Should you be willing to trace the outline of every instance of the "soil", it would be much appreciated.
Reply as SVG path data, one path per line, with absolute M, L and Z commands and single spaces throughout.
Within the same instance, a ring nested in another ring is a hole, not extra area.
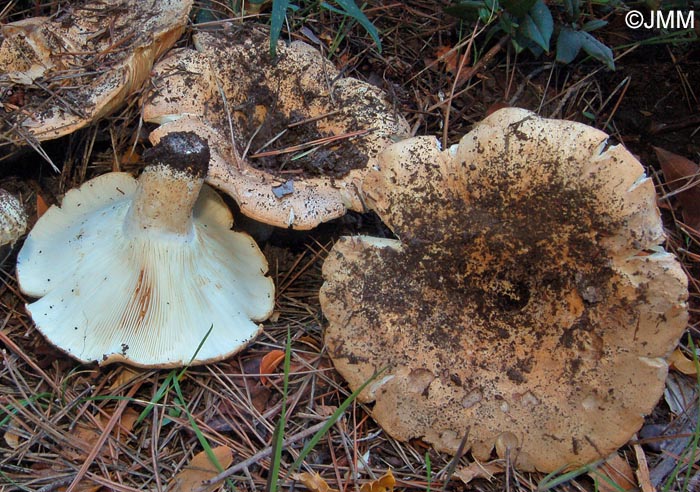
M 363 137 L 338 140 L 328 144 L 314 145 L 309 143 L 335 134 L 320 130 L 317 121 L 297 124 L 302 121 L 319 116 L 308 111 L 311 106 L 325 108 L 327 113 L 340 111 L 341 116 L 333 118 L 340 133 L 362 128 L 353 111 L 352 100 L 338 104 L 328 95 L 327 84 L 317 79 L 317 85 L 303 87 L 300 81 L 308 70 L 316 71 L 315 67 L 300 66 L 299 62 L 288 62 L 285 58 L 293 59 L 292 50 L 280 45 L 276 60 L 270 57 L 267 33 L 259 29 L 238 26 L 230 30 L 213 32 L 205 39 L 213 44 L 214 66 L 220 77 L 230 80 L 244 79 L 233 95 L 229 90 L 226 98 L 236 114 L 233 119 L 238 150 L 241 154 L 248 147 L 247 161 L 254 167 L 283 178 L 293 176 L 342 178 L 351 170 L 365 167 L 369 157 L 357 143 Z M 280 84 L 294 79 L 290 93 L 282 95 L 288 100 L 280 100 Z M 305 64 L 321 64 L 321 58 L 298 58 Z M 248 50 L 229 50 L 227 46 L 244 45 L 247 39 L 250 44 Z M 213 111 L 225 114 L 225 107 L 218 101 L 212 105 Z M 259 152 L 279 152 L 273 155 L 254 157 Z M 290 107 L 290 100 L 300 103 L 299 108 Z M 261 107 L 264 114 L 262 121 L 257 115 Z M 328 76 L 334 79 L 335 73 Z
M 304 145 L 310 142 L 334 135 L 328 132 L 321 132 L 315 122 L 295 124 L 305 120 L 306 116 L 297 111 L 293 111 L 287 116 L 277 109 L 276 97 L 267 97 L 269 91 L 258 85 L 259 90 L 250 92 L 249 106 L 264 105 L 270 109 L 261 123 L 251 118 L 237 120 L 237 127 L 240 137 L 237 143 L 239 152 L 243 153 L 245 145 L 250 142 L 248 161 L 254 168 L 262 170 L 279 177 L 298 177 L 302 178 L 325 177 L 339 179 L 345 177 L 352 169 L 361 169 L 366 166 L 369 156 L 362 153 L 351 139 L 346 139 L 326 145 Z M 261 153 L 279 151 L 277 155 L 255 157 L 259 148 Z M 296 152 L 288 152 L 289 148 L 300 147 Z M 274 139 L 274 143 L 266 145 Z M 356 126 L 350 123 L 349 127 Z

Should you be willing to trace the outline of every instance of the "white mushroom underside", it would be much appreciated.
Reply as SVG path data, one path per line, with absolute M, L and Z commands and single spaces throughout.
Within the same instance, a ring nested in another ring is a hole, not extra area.
M 272 310 L 273 292 L 271 280 L 264 276 L 268 266 L 252 239 L 247 235 L 230 231 L 231 216 L 215 193 L 205 187 L 195 207 L 194 216 L 198 218 L 188 241 L 165 235 L 147 235 L 129 239 L 124 233 L 124 220 L 137 182 L 127 174 L 101 176 L 67 194 L 61 208 L 53 207 L 41 219 L 47 226 L 32 231 L 18 259 L 18 276 L 24 293 L 41 298 L 27 306 L 37 326 L 52 343 L 84 361 L 105 361 L 112 355 L 138 365 L 176 365 L 186 363 L 196 356 L 195 362 L 222 358 L 244 347 L 260 330 L 253 320 L 264 320 Z M 111 179 L 109 192 L 100 191 L 100 180 Z M 95 209 L 76 220 L 75 213 L 81 210 Z

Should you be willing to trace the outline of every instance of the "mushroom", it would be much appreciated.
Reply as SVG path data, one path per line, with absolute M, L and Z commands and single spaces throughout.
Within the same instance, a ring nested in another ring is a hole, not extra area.
M 335 366 L 354 391 L 381 369 L 386 368 L 358 397 L 364 402 L 374 402 L 373 416 L 389 435 L 401 440 L 421 438 L 441 451 L 456 454 L 463 439 L 477 460 L 509 456 L 519 469 L 547 472 L 584 464 L 612 453 L 632 436 L 663 393 L 668 357 L 687 324 L 687 279 L 675 257 L 662 249 L 664 235 L 652 182 L 632 155 L 621 146 L 608 145 L 606 134 L 580 123 L 541 118 L 525 110 L 510 108 L 493 113 L 447 151 L 441 151 L 434 137 L 416 137 L 388 147 L 377 158 L 362 187 L 368 204 L 390 227 L 399 239 L 383 239 L 364 236 L 340 238 L 323 264 L 322 310 L 328 320 L 324 338 Z
M 161 124 L 151 135 L 152 143 L 171 131 L 195 131 L 209 139 L 212 156 L 207 182 L 232 196 L 247 216 L 267 224 L 298 229 L 310 229 L 323 222 L 343 215 L 347 209 L 364 210 L 357 190 L 370 158 L 391 143 L 408 135 L 409 129 L 405 120 L 394 111 L 381 90 L 367 83 L 351 78 L 339 78 L 339 73 L 316 49 L 300 41 L 278 45 L 278 57 L 273 63 L 269 54 L 269 37 L 267 33 L 244 25 L 216 32 L 199 32 L 194 37 L 195 50 L 174 51 L 154 67 L 153 90 L 147 97 L 143 113 L 145 121 Z
M 27 214 L 19 199 L 4 189 L 0 188 L 0 246 L 8 244 L 13 244 L 25 233 L 27 226 Z M 4 256 L 0 254 L 0 257 Z
M 225 358 L 245 347 L 261 330 L 260 322 L 272 312 L 274 292 L 272 280 L 266 276 L 267 262 L 254 241 L 247 234 L 231 231 L 232 216 L 220 197 L 210 188 L 202 185 L 209 158 L 207 143 L 193 133 L 172 133 L 144 155 L 149 163 L 137 181 L 128 173 L 109 173 L 95 178 L 66 194 L 60 207 L 52 206 L 39 220 L 28 236 L 18 256 L 17 273 L 20 289 L 28 295 L 39 299 L 26 305 L 38 329 L 55 345 L 81 361 L 122 362 L 145 367 L 168 367 L 211 362 Z
M 157 0 L 146 2 L 134 0 L 107 0 L 69 6 L 54 18 L 40 17 L 27 19 L 3 25 L 0 29 L 0 86 L 3 96 L 2 105 L 6 111 L 5 120 L 16 140 L 21 143 L 28 133 L 39 141 L 61 137 L 85 126 L 115 110 L 131 94 L 138 89 L 149 74 L 155 59 L 171 47 L 184 31 L 193 0 Z

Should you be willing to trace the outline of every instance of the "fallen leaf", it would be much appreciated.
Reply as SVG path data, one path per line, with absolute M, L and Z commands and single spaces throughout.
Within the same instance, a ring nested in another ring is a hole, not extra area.
M 695 375 L 697 374 L 695 362 L 684 355 L 682 351 L 678 348 L 676 348 L 669 358 L 669 363 L 671 367 L 684 374 L 689 375 Z
M 505 470 L 501 463 L 495 462 L 482 463 L 478 462 L 474 462 L 466 467 L 460 468 L 455 471 L 454 476 L 460 479 L 464 484 L 468 484 L 473 480 L 479 478 L 483 478 L 488 480 L 492 480 L 496 474 L 503 473 Z
M 504 102 L 496 102 L 487 108 L 487 109 L 484 116 L 488 116 L 497 111 L 501 109 L 507 108 L 509 107 L 508 103 Z
M 111 417 L 98 414 L 91 417 L 95 420 L 79 421 L 70 434 L 74 439 L 75 446 L 68 447 L 65 451 L 67 456 L 71 459 L 77 461 L 83 460 L 87 455 L 89 451 L 102 434 L 102 430 L 106 425 Z M 112 430 L 112 434 L 122 442 L 128 439 L 128 435 L 132 430 L 139 416 L 139 412 L 130 407 L 126 407 L 122 413 L 118 424 Z M 108 447 L 103 447 L 100 451 L 101 456 L 109 453 Z
M 308 489 L 312 492 L 339 492 L 338 489 L 334 489 L 330 487 L 326 481 L 321 477 L 319 473 L 309 474 L 311 473 L 302 472 L 304 473 L 293 474 L 292 479 L 300 482 Z
M 221 472 L 217 467 L 209 458 L 205 450 L 194 456 L 190 462 L 170 481 L 167 490 L 171 492 L 194 492 L 198 490 L 203 486 L 203 482 L 212 479 Z M 233 457 L 231 449 L 225 446 L 220 446 L 212 449 L 212 451 L 222 469 L 228 468 L 233 461 Z M 212 487 L 218 487 L 217 484 Z
M 113 392 L 119 388 L 126 385 L 134 380 L 142 374 L 142 372 L 128 366 L 121 366 L 119 372 L 110 386 L 110 392 Z
M 682 215 L 685 224 L 696 231 L 700 231 L 700 185 L 700 166 L 686 158 L 658 147 L 653 147 L 657 156 L 667 184 L 672 191 L 677 192 L 675 195 L 682 208 Z
M 121 416 L 119 426 L 115 427 L 114 432 L 123 430 L 129 433 L 133 430 L 135 424 L 139 417 L 140 413 L 131 407 L 127 407 L 123 412 Z
M 614 454 L 597 468 L 587 474 L 594 480 L 598 492 L 617 492 L 631 490 L 637 488 L 637 483 L 635 475 L 631 467 L 627 461 L 617 454 Z
M 457 56 L 456 51 L 449 52 L 454 48 L 448 45 L 438 46 L 435 53 L 436 59 L 441 61 L 451 73 L 455 74 L 457 67 Z
M 460 76 L 460 82 L 464 77 L 464 75 L 469 71 L 464 69 L 469 66 L 469 52 L 465 52 L 460 58 L 456 50 L 453 51 L 453 47 L 449 46 L 439 46 L 436 51 L 436 59 L 445 64 L 445 68 L 453 75 L 456 75 L 459 70 L 460 63 L 462 63 L 462 73 Z
M 36 209 L 37 219 L 41 218 L 42 215 L 50 208 L 46 201 L 41 195 L 37 194 L 36 201 Z
M 18 430 L 16 425 L 14 424 L 15 418 L 13 417 L 10 421 L 8 428 L 4 434 L 4 439 L 8 446 L 12 449 L 17 449 L 20 445 L 20 436 L 17 432 Z
M 360 492 L 393 492 L 396 482 L 393 476 L 391 469 L 389 469 L 383 476 L 378 479 L 368 483 L 363 484 L 360 489 Z
M 141 162 L 141 156 L 137 150 L 130 147 L 123 153 L 119 159 L 119 164 L 122 166 L 129 165 L 133 165 L 137 164 Z
M 260 364 L 260 380 L 262 384 L 267 384 L 267 378 L 262 374 L 272 374 L 278 366 L 284 359 L 286 353 L 282 350 L 276 349 L 269 352 L 264 356 L 262 358 Z
M 323 417 L 329 417 L 332 415 L 337 411 L 338 407 L 334 405 L 323 405 L 321 404 L 316 406 L 316 410 L 319 415 Z

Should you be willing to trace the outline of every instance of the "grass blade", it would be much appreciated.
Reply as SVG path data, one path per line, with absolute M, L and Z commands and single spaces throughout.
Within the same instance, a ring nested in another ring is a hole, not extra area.
M 366 16 L 362 10 L 357 6 L 353 0 L 336 0 L 336 3 L 343 9 L 341 10 L 334 7 L 325 2 L 321 2 L 321 7 L 322 7 L 342 15 L 346 15 L 357 21 L 367 32 L 371 37 L 377 47 L 377 51 L 381 53 L 382 49 L 381 42 L 377 28 L 372 23 Z
M 286 424 L 286 406 L 288 395 L 289 376 L 291 363 L 291 332 L 288 327 L 285 349 L 283 385 L 283 392 L 282 396 L 280 418 L 275 429 L 273 437 L 273 456 L 270 474 L 268 478 L 268 492 L 277 492 L 278 488 L 278 482 L 281 465 L 281 456 L 283 448 L 284 436 L 284 431 Z
M 386 370 L 386 366 L 374 374 L 356 390 L 350 394 L 328 419 L 325 424 L 309 441 L 304 447 L 297 458 L 292 465 L 286 475 L 288 477 L 299 468 L 304 459 L 313 449 L 328 431 L 333 426 L 362 391 L 382 373 Z
M 270 53 L 273 59 L 276 55 L 276 51 L 277 45 L 289 4 L 289 0 L 273 0 L 271 16 L 270 47 Z

